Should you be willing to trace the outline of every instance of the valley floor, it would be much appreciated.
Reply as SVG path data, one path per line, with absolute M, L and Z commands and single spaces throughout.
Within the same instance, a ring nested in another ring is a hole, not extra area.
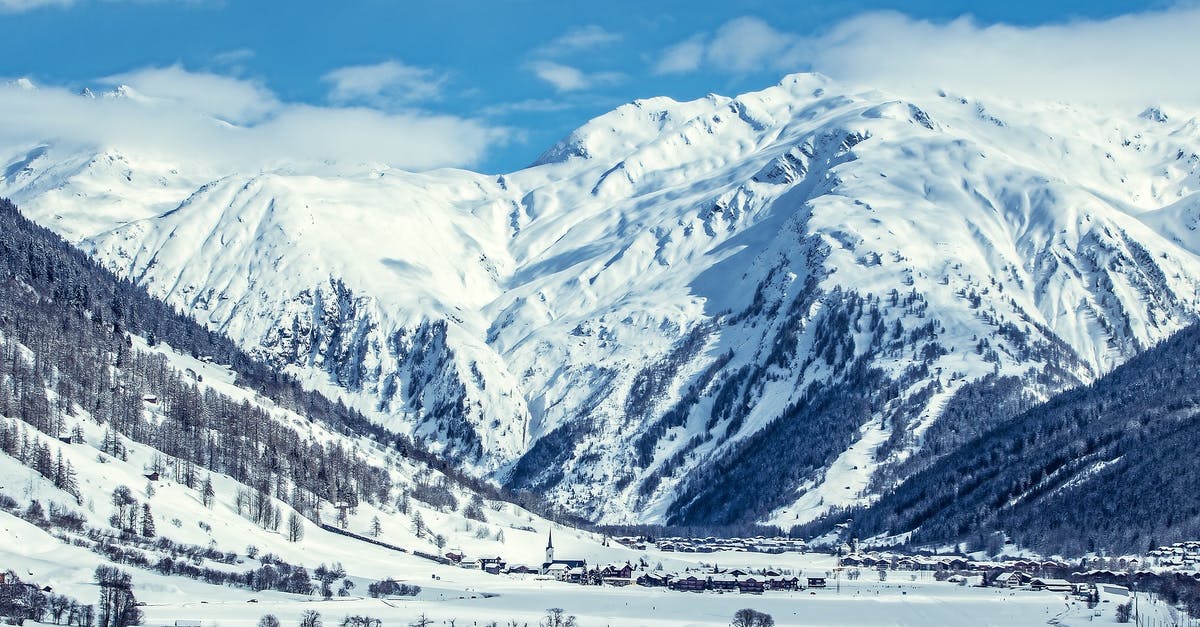
M 316 601 L 222 590 L 210 596 L 148 595 L 147 625 L 173 625 L 176 619 L 198 620 L 206 627 L 252 627 L 263 613 L 276 614 L 286 625 L 298 619 L 304 610 L 320 611 L 327 624 L 337 624 L 347 615 L 365 615 L 381 619 L 384 625 L 407 625 L 423 613 L 440 625 L 485 625 L 494 620 L 505 626 L 509 621 L 536 626 L 545 615 L 544 608 L 559 607 L 576 616 L 581 627 L 608 626 L 684 627 L 728 625 L 735 611 L 748 606 L 772 615 L 778 625 L 1013 625 L 1115 623 L 1115 606 L 1125 599 L 1109 597 L 1092 611 L 1083 603 L 1052 593 L 973 588 L 933 582 L 901 583 L 862 582 L 843 584 L 842 589 L 765 594 L 761 597 L 733 594 L 671 592 L 664 589 L 585 587 L 549 582 L 498 582 L 494 586 L 451 588 L 454 583 L 444 581 L 446 588 L 427 587 L 417 599 L 394 600 L 355 598 Z M 1165 608 L 1145 602 L 1144 617 L 1153 614 L 1161 621 L 1166 618 Z M 484 598 L 484 591 L 498 596 Z
M 772 615 L 778 625 L 952 625 L 997 626 L 1113 624 L 1116 606 L 1127 598 L 1105 592 L 1097 609 L 1089 610 L 1084 603 L 1055 593 L 973 587 L 933 581 L 929 572 L 890 571 L 886 582 L 876 581 L 872 571 L 862 573 L 873 580 L 844 581 L 825 589 L 790 592 L 768 592 L 760 596 L 713 592 L 689 593 L 656 588 L 579 586 L 535 577 L 497 576 L 420 561 L 402 555 L 395 563 L 395 578 L 423 587 L 418 597 L 379 599 L 357 596 L 330 599 L 214 586 L 179 577 L 167 577 L 131 567 L 138 599 L 144 603 L 145 625 L 170 626 L 179 621 L 197 621 L 203 627 L 254 627 L 263 614 L 277 615 L 283 625 L 296 625 L 305 610 L 317 610 L 328 627 L 339 625 L 345 616 L 362 615 L 380 619 L 386 627 L 406 627 L 423 614 L 434 621 L 433 625 L 479 626 L 496 621 L 499 625 L 538 626 L 548 607 L 560 607 L 577 617 L 580 627 L 679 627 L 728 625 L 735 611 L 747 606 Z M 58 543 L 7 515 L 4 526 L 9 542 L 0 543 L 0 563 L 35 572 L 56 583 L 56 589 L 89 603 L 96 595 L 90 572 L 99 561 L 93 554 Z M 829 555 L 716 553 L 703 556 L 703 562 L 760 567 L 769 563 L 801 573 L 820 574 L 833 563 Z M 352 570 L 358 556 L 379 570 L 385 556 L 367 551 L 347 555 L 346 565 Z M 1166 625 L 1169 609 L 1141 599 L 1143 619 L 1153 616 Z M 672 567 L 688 565 L 680 555 L 650 551 L 645 557 L 662 560 Z

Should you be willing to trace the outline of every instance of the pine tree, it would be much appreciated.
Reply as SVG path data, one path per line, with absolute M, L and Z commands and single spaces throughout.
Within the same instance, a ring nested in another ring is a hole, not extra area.
M 148 538 L 152 538 L 156 536 L 156 531 L 153 517 L 149 503 L 145 503 L 142 508 L 141 531 L 141 536 Z
M 371 523 L 371 527 L 370 532 L 373 537 L 379 537 L 381 533 L 381 524 L 378 516 L 374 516 Z
M 210 474 L 205 480 L 203 485 L 201 494 L 202 498 L 202 504 L 206 507 L 212 507 L 214 500 L 215 494 Z

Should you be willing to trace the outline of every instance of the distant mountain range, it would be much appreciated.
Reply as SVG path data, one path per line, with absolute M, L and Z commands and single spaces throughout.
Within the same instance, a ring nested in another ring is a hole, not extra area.
M 123 151 L 118 145 L 69 150 L 54 141 L 0 149 L 0 193 L 101 262 L 259 357 L 457 461 L 469 470 L 604 522 L 801 524 L 837 508 L 872 503 L 912 474 L 969 459 L 958 448 L 1060 391 L 1089 383 L 1198 319 L 1200 299 L 1200 121 L 1175 111 L 1101 112 L 1058 104 L 983 102 L 948 92 L 910 100 L 849 88 L 817 75 L 794 75 L 761 92 L 686 102 L 657 98 L 629 103 L 582 126 L 526 169 L 498 176 L 446 170 L 417 174 L 376 166 L 337 163 L 250 173 Z M 870 525 L 880 533 L 899 521 Z

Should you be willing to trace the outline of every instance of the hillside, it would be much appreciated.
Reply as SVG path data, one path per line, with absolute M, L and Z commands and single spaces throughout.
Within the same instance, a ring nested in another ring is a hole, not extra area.
M 660 98 L 635 101 L 585 124 L 526 169 L 496 177 L 454 170 L 414 174 L 371 165 L 341 164 L 249 173 L 152 160 L 111 145 L 86 153 L 60 151 L 53 143 L 9 148 L 0 191 L 105 265 L 310 386 L 339 395 L 378 424 L 403 433 L 469 469 L 603 522 L 800 524 L 836 507 L 867 503 L 886 493 L 911 468 L 925 467 L 946 452 L 930 438 L 954 396 L 993 380 L 1008 382 L 988 393 L 1015 410 L 1097 377 L 1195 320 L 1200 306 L 1200 251 L 1187 235 L 1200 182 L 1200 131 L 1194 117 L 1177 112 L 1100 112 L 1058 104 L 986 102 L 946 92 L 911 101 L 848 87 L 815 75 L 794 75 L 761 92 L 683 102 Z
M 632 550 L 603 547 L 600 537 L 563 527 L 503 500 L 489 487 L 467 480 L 402 438 L 374 429 L 360 416 L 281 377 L 255 381 L 263 367 L 233 350 L 229 341 L 168 310 L 132 284 L 120 281 L 53 234 L 25 220 L 9 202 L 0 200 L 0 527 L 8 540 L 0 546 L 0 563 L 26 578 L 90 602 L 93 597 L 92 571 L 100 564 L 132 569 L 141 589 L 159 593 L 231 586 L 251 594 L 265 590 L 305 597 L 320 583 L 316 568 L 343 562 L 346 572 L 328 584 L 363 588 L 387 577 L 428 578 L 430 569 L 456 570 L 418 556 L 456 549 L 474 558 L 500 556 L 514 563 L 540 564 L 549 530 L 563 551 L 594 559 L 635 559 Z M 239 366 L 221 362 L 232 355 Z
M 1139 553 L 1160 545 L 1200 537 L 1200 505 L 1196 493 L 1195 447 L 1200 437 L 1200 374 L 1195 366 L 1200 358 L 1200 326 L 1190 326 L 1089 385 L 1062 394 L 969 441 L 930 468 L 913 476 L 865 511 L 854 511 L 831 517 L 830 521 L 853 518 L 847 533 L 863 537 L 904 535 L 915 544 L 949 544 L 964 542 L 980 548 L 996 545 L 991 533 L 997 531 L 1017 545 L 1047 554 L 1075 555 L 1103 550 L 1115 554 Z

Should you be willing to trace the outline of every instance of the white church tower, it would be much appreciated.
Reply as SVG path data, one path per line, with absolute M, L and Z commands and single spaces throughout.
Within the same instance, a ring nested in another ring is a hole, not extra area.
M 554 549 L 552 541 L 552 532 L 551 530 L 548 539 L 548 543 L 546 547 L 546 557 L 545 561 L 547 565 L 554 561 Z

